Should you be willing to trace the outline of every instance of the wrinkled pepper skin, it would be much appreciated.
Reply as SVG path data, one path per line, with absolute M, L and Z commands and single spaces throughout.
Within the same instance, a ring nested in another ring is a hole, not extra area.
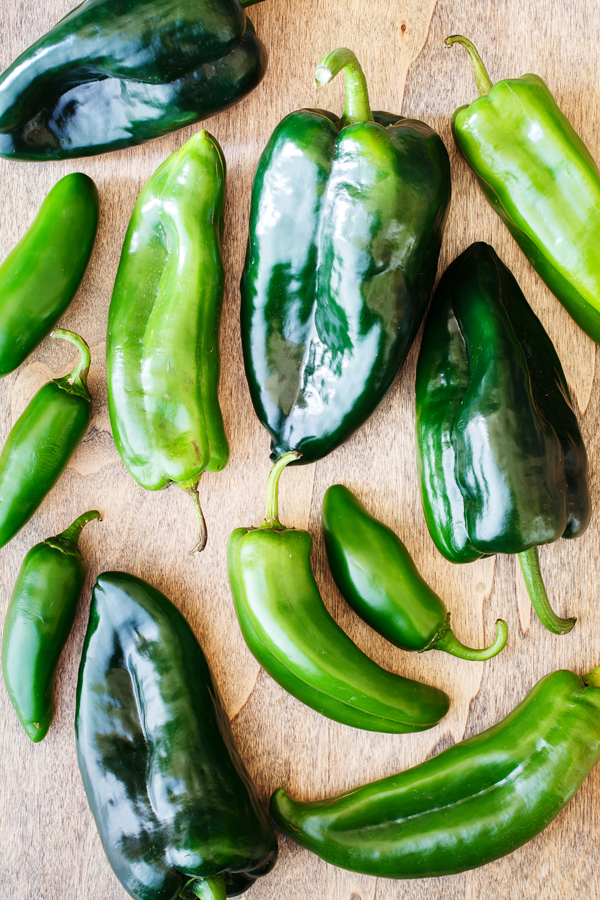
M 98 227 L 99 205 L 97 189 L 91 178 L 81 173 L 72 173 L 62 178 L 52 189 L 44 200 L 32 225 L 0 266 L 0 377 L 15 370 L 53 329 L 73 299 L 79 287 L 91 255 Z
M 277 842 L 255 788 L 236 749 L 229 721 L 203 652 L 185 619 L 165 596 L 143 580 L 124 573 L 110 572 L 100 575 L 95 587 L 79 673 L 75 729 L 79 766 L 88 800 L 108 859 L 122 886 L 137 900 L 173 900 L 180 896 L 223 897 L 241 894 L 258 878 L 273 869 L 277 855 Z
M 272 460 L 293 449 L 302 452 L 301 465 L 319 460 L 349 438 L 370 417 L 389 390 L 420 326 L 433 286 L 451 192 L 448 154 L 439 136 L 424 123 L 383 112 L 371 114 L 365 85 L 361 110 L 352 114 L 357 92 L 346 67 L 347 107 L 342 119 L 327 111 L 304 109 L 290 114 L 277 126 L 260 160 L 253 185 L 248 246 L 241 286 L 241 330 L 246 374 L 256 414 L 271 436 Z M 329 73 L 342 70 L 329 58 L 344 51 L 335 51 L 326 58 Z
M 38 161 L 86 156 L 137 145 L 198 121 L 234 105 L 259 84 L 266 70 L 268 55 L 237 0 L 85 0 L 18 58 L 0 77 L 0 155 L 10 159 Z
M 55 674 L 60 656 L 70 634 L 86 575 L 86 565 L 78 546 L 78 539 L 82 529 L 92 519 L 101 518 L 99 511 L 91 511 L 82 515 L 64 532 L 37 544 L 29 550 L 21 566 L 8 608 L 2 638 L 2 674 L 12 704 L 25 731 L 33 742 L 39 742 L 46 736 L 54 713 L 53 691 Z
M 229 578 L 238 620 L 246 643 L 261 666 L 288 692 L 316 711 L 334 720 L 355 728 L 385 733 L 402 733 L 422 731 L 437 724 L 449 709 L 449 698 L 442 690 L 391 673 L 381 668 L 364 654 L 339 627 L 324 605 L 310 566 L 312 540 L 309 532 L 285 528 L 278 522 L 276 492 L 282 468 L 295 456 L 292 451 L 274 465 L 268 484 L 267 518 L 259 528 L 238 528 L 230 535 L 227 549 Z
M 156 171 L 138 197 L 126 236 L 109 309 L 107 343 L 107 376 L 110 419 L 116 446 L 131 476 L 146 490 L 161 490 L 174 482 L 189 493 L 195 504 L 201 531 L 199 549 L 204 549 L 206 531 L 198 500 L 197 488 L 202 473 L 222 470 L 230 454 L 218 401 L 219 363 L 219 327 L 224 287 L 224 272 L 221 248 L 225 194 L 225 160 L 216 139 L 202 130 L 174 153 Z
M 481 96 L 468 106 L 460 107 L 454 114 L 452 128 L 456 144 L 462 156 L 473 170 L 488 201 L 504 222 L 535 269 L 575 321 L 596 343 L 600 343 L 600 264 L 598 254 L 600 238 L 600 172 L 588 149 L 560 109 L 547 86 L 539 76 L 530 74 L 492 84 L 473 45 L 464 38 L 454 35 L 447 43 L 462 43 L 471 53 Z
M 396 879 L 409 879 L 449 875 L 476 868 L 511 853 L 544 830 L 574 795 L 600 758 L 600 678 L 596 669 L 583 678 L 564 670 L 550 674 L 538 682 L 516 709 L 490 729 L 455 745 L 416 767 L 326 800 L 305 802 L 294 801 L 280 788 L 272 795 L 270 809 L 275 823 L 286 835 L 335 866 L 375 876 Z
M 381 635 L 403 650 L 422 652 L 433 649 L 443 650 L 461 658 L 481 661 L 497 655 L 506 645 L 508 631 L 505 621 L 498 619 L 496 640 L 490 647 L 479 650 L 467 647 L 456 638 L 450 626 L 450 615 L 440 597 L 423 579 L 403 543 L 390 528 L 370 514 L 354 494 L 345 486 L 338 484 L 328 487 L 323 500 L 322 524 L 329 567 L 340 593 L 356 613 Z
M 575 538 L 582 534 L 590 519 L 590 500 L 587 473 L 587 457 L 563 371 L 555 349 L 513 277 L 489 245 L 476 242 L 452 263 L 438 285 L 425 327 L 416 376 L 417 459 L 424 512 L 430 534 L 441 553 L 452 562 L 462 563 L 497 553 L 521 554 L 562 537 Z
M 89 349 L 81 337 L 57 328 L 52 337 L 61 337 L 76 344 L 81 353 L 81 359 L 72 372 L 49 382 L 36 393 L 11 430 L 0 455 L 0 548 L 8 543 L 29 520 L 58 480 L 86 431 L 91 417 L 91 397 L 87 388 L 87 377 L 90 361 Z

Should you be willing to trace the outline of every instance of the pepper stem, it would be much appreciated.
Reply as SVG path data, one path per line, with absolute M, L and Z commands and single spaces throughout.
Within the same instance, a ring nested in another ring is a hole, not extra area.
M 485 68 L 478 51 L 470 40 L 463 36 L 458 35 L 454 35 L 446 38 L 445 43 L 447 46 L 451 46 L 455 43 L 461 44 L 469 53 L 474 72 L 476 83 L 480 96 L 488 94 L 492 88 L 493 84 Z
M 600 687 L 600 666 L 597 666 L 581 678 L 588 685 L 596 687 Z
M 55 329 L 50 336 L 53 338 L 62 338 L 74 344 L 79 350 L 81 355 L 80 359 L 73 370 L 65 376 L 54 380 L 60 387 L 68 392 L 81 396 L 90 401 L 91 399 L 87 386 L 87 381 L 91 360 L 91 356 L 89 347 L 85 340 L 78 335 L 70 331 L 63 329 Z
M 201 506 L 198 493 L 199 481 L 191 483 L 183 483 L 179 486 L 191 497 L 193 503 L 198 525 L 198 529 L 199 539 L 197 543 L 189 552 L 192 555 L 205 549 L 207 541 L 207 528 L 206 523 Z
M 221 874 L 210 878 L 193 880 L 186 886 L 188 894 L 190 893 L 201 900 L 225 900 L 226 896 L 226 890 L 225 879 Z
M 278 495 L 279 483 L 281 475 L 286 466 L 293 461 L 301 458 L 302 454 L 298 451 L 289 451 L 278 458 L 273 465 L 269 474 L 267 482 L 266 495 L 266 507 L 265 518 L 260 528 L 280 528 L 282 527 L 278 517 Z
M 518 554 L 520 565 L 532 605 L 539 619 L 545 628 L 555 634 L 567 634 L 573 627 L 577 618 L 560 618 L 553 611 L 550 605 L 540 570 L 538 548 L 536 546 Z
M 240 0 L 240 4 L 242 8 L 245 8 L 254 5 L 258 3 L 263 2 L 263 0 Z
M 345 105 L 343 114 L 339 124 L 340 129 L 355 123 L 373 121 L 373 117 L 370 107 L 366 80 L 361 67 L 353 51 L 346 48 L 336 48 L 321 59 L 316 68 L 315 79 L 317 86 L 321 87 L 330 82 L 340 71 L 344 70 L 345 82 Z
M 441 650 L 461 659 L 472 661 L 484 661 L 492 658 L 502 651 L 507 643 L 508 633 L 507 623 L 499 618 L 496 622 L 496 637 L 494 641 L 489 647 L 480 649 L 469 648 L 459 641 L 449 626 L 436 642 L 426 648 Z
M 69 555 L 78 555 L 78 541 L 82 530 L 89 522 L 95 519 L 102 521 L 102 516 L 98 510 L 93 510 L 85 513 L 80 516 L 64 531 L 58 535 L 45 540 L 44 543 L 51 547 Z

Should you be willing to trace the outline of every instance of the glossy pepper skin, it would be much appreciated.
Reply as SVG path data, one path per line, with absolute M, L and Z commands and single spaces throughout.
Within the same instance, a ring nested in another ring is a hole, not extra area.
M 281 787 L 272 795 L 270 809 L 276 825 L 295 841 L 336 866 L 379 877 L 407 879 L 448 875 L 476 868 L 512 852 L 542 831 L 571 799 L 600 758 L 600 674 L 597 669 L 582 678 L 569 671 L 557 671 L 540 680 L 512 713 L 489 729 L 455 745 L 418 766 L 326 800 L 306 802 L 293 801 Z
M 301 464 L 317 461 L 349 438 L 373 413 L 390 388 L 418 330 L 432 290 L 451 192 L 449 159 L 441 138 L 424 123 L 385 113 L 371 113 L 365 79 L 353 53 L 339 48 L 323 59 L 317 69 L 317 84 L 324 84 L 343 68 L 346 80 L 346 106 L 342 118 L 321 110 L 303 109 L 288 115 L 276 128 L 260 160 L 253 187 L 249 239 L 242 282 L 241 329 L 246 374 L 255 411 L 271 437 L 272 460 L 293 449 L 302 452 Z
M 497 655 L 506 645 L 508 631 L 505 621 L 497 620 L 497 638 L 490 647 L 479 650 L 467 647 L 457 639 L 450 627 L 450 615 L 441 599 L 420 575 L 404 544 L 393 531 L 370 514 L 354 494 L 342 484 L 329 486 L 323 499 L 322 524 L 328 562 L 335 582 L 343 597 L 359 616 L 379 633 L 401 649 L 422 652 L 433 649 L 443 650 L 460 658 L 483 661 Z
M 57 665 L 73 624 L 79 599 L 86 578 L 86 565 L 78 546 L 78 540 L 82 529 L 90 520 L 102 518 L 97 510 L 82 514 L 65 532 L 37 544 L 27 553 L 20 569 L 7 612 L 2 638 L 2 674 L 12 704 L 25 731 L 32 741 L 39 742 L 46 736 L 54 713 L 53 689 Z
M 64 338 L 75 344 L 81 353 L 80 361 L 68 375 L 50 381 L 37 392 L 11 430 L 0 455 L 0 548 L 8 543 L 29 520 L 58 480 L 88 427 L 91 416 L 91 397 L 87 388 L 87 378 L 90 362 L 89 348 L 82 337 L 58 328 L 51 336 Z
M 196 550 L 204 549 L 207 533 L 196 490 L 202 473 L 222 470 L 230 454 L 218 401 L 219 361 L 219 326 L 224 287 L 224 272 L 221 247 L 225 193 L 225 161 L 217 140 L 202 130 L 174 153 L 156 171 L 138 197 L 126 235 L 109 311 L 107 342 L 107 376 L 110 419 L 116 446 L 132 477 L 147 490 L 160 490 L 175 482 L 193 498 L 201 535 Z
M 488 244 L 476 242 L 451 264 L 437 287 L 425 328 L 416 374 L 417 456 L 424 513 L 429 531 L 440 552 L 450 561 L 460 563 L 499 553 L 518 554 L 533 604 L 544 625 L 559 634 L 570 630 L 575 619 L 558 619 L 549 608 L 539 570 L 536 546 L 564 538 L 577 538 L 586 528 L 591 514 L 587 474 L 587 457 L 562 367 L 549 337 L 525 299 L 515 279 Z
M 597 250 L 600 239 L 600 172 L 588 149 L 558 106 L 544 81 L 534 73 L 501 81 L 493 85 L 474 46 L 465 37 L 453 36 L 447 39 L 446 44 L 460 43 L 469 51 L 481 97 L 468 106 L 460 107 L 454 114 L 452 128 L 457 147 L 474 172 L 490 204 L 500 216 L 535 269 L 576 322 L 596 343 L 600 343 L 600 267 Z
M 239 623 L 246 642 L 256 659 L 285 690 L 325 716 L 352 727 L 384 733 L 401 733 L 421 731 L 436 725 L 449 709 L 449 698 L 443 691 L 388 672 L 369 659 L 339 627 L 325 608 L 310 566 L 311 538 L 307 531 L 287 529 L 278 521 L 277 494 L 282 469 L 298 455 L 293 451 L 281 458 L 272 468 L 267 487 L 267 516 L 259 528 L 237 528 L 230 536 L 227 549 L 229 578 Z
M 136 145 L 191 124 L 232 106 L 257 86 L 265 73 L 267 61 L 266 51 L 244 13 L 243 6 L 238 0 L 85 0 L 25 52 L 0 76 L 0 155 L 10 159 L 37 161 L 86 156 Z
M 98 225 L 99 207 L 97 188 L 91 178 L 81 173 L 71 173 L 62 178 L 52 189 L 44 200 L 32 225 L 0 266 L 0 376 L 4 376 L 17 368 L 52 330 L 75 296 L 84 274 L 92 252 Z
M 194 897 L 219 899 L 243 893 L 256 879 L 273 869 L 277 855 L 277 841 L 248 773 L 236 749 L 228 718 L 204 655 L 186 620 L 165 596 L 143 580 L 124 573 L 110 572 L 100 575 L 96 583 L 80 667 L 77 692 L 76 733 L 78 761 L 86 793 L 107 856 L 115 874 L 128 893 L 139 900 L 171 900 Z

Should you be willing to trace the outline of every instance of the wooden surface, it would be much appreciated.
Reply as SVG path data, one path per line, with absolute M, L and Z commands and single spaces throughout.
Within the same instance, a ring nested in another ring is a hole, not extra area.
M 560 666 L 584 673 L 600 661 L 600 616 L 597 600 L 600 464 L 597 423 L 600 391 L 596 375 L 597 348 L 574 324 L 532 270 L 453 149 L 449 125 L 453 109 L 477 96 L 467 56 L 461 49 L 443 50 L 443 38 L 457 32 L 472 37 L 495 80 L 532 71 L 543 77 L 595 157 L 600 160 L 600 14 L 596 0 L 398 0 L 269 0 L 249 12 L 270 53 L 270 68 L 262 85 L 236 108 L 204 123 L 222 144 L 229 168 L 225 252 L 228 277 L 221 337 L 222 363 L 221 398 L 232 457 L 225 472 L 204 477 L 199 490 L 209 527 L 209 545 L 201 557 L 189 558 L 196 522 L 183 491 L 145 492 L 130 479 L 113 446 L 107 411 L 104 346 L 108 306 L 124 233 L 138 192 L 160 162 L 191 135 L 191 128 L 141 147 L 88 160 L 35 164 L 0 162 L 0 259 L 6 255 L 28 226 L 47 191 L 64 173 L 81 170 L 97 182 L 101 203 L 100 233 L 84 283 L 60 325 L 81 333 L 93 349 L 89 384 L 94 400 L 94 422 L 65 474 L 30 522 L 0 554 L 0 615 L 3 619 L 18 569 L 27 550 L 36 542 L 63 529 L 84 509 L 100 508 L 105 521 L 88 525 L 80 542 L 90 569 L 75 627 L 58 668 L 56 718 L 44 743 L 33 746 L 19 725 L 2 686 L 0 690 L 0 900 L 123 900 L 125 896 L 103 854 L 77 770 L 73 729 L 76 677 L 93 582 L 100 571 L 120 568 L 145 578 L 169 595 L 188 618 L 203 645 L 224 696 L 239 748 L 265 802 L 280 784 L 302 799 L 323 796 L 403 769 L 484 728 L 510 711 L 539 677 Z M 594 516 L 586 535 L 574 542 L 559 541 L 540 553 L 552 605 L 560 615 L 576 614 L 579 622 L 568 637 L 550 636 L 533 616 L 514 558 L 500 557 L 457 568 L 441 558 L 429 537 L 420 508 L 414 456 L 414 377 L 419 338 L 390 394 L 370 422 L 345 446 L 320 463 L 286 473 L 282 480 L 281 516 L 285 524 L 308 528 L 314 537 L 314 566 L 327 608 L 364 651 L 388 669 L 444 687 L 453 699 L 450 713 L 434 730 L 414 736 L 385 736 L 356 731 L 323 718 L 288 695 L 262 671 L 246 649 L 236 622 L 226 577 L 225 545 L 232 528 L 262 520 L 269 441 L 253 412 L 243 372 L 238 322 L 239 292 L 252 176 L 260 153 L 280 117 L 303 104 L 342 111 L 342 79 L 319 91 L 313 85 L 314 65 L 325 52 L 341 44 L 354 48 L 368 76 L 373 107 L 422 118 L 441 132 L 452 160 L 453 200 L 439 271 L 474 240 L 488 240 L 511 268 L 556 345 L 574 395 L 590 457 Z M 508 857 L 473 872 L 442 879 L 396 883 L 340 871 L 284 839 L 276 869 L 247 892 L 248 900 L 349 900 L 518 898 L 600 898 L 600 767 L 544 834 Z M 352 614 L 337 594 L 327 570 L 320 524 L 321 501 L 326 488 L 337 480 L 348 485 L 404 539 L 424 575 L 447 602 L 457 635 L 470 645 L 491 641 L 497 616 L 508 620 L 509 646 L 499 658 L 483 664 L 458 661 L 443 653 L 407 654 L 393 648 Z M 0 381 L 0 445 L 33 393 L 47 379 L 66 370 L 75 357 L 71 346 L 47 339 L 18 371 Z M 7 0 L 0 8 L 0 64 L 2 68 L 71 8 L 73 0 Z

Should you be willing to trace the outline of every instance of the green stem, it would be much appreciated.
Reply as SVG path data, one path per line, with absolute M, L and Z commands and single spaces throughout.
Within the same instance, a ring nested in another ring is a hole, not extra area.
M 283 527 L 279 521 L 278 514 L 278 495 L 279 483 L 282 472 L 288 464 L 302 457 L 302 454 L 298 451 L 289 451 L 278 458 L 273 465 L 269 474 L 267 482 L 266 495 L 266 508 L 265 519 L 259 528 L 281 528 Z
M 469 648 L 460 641 L 449 627 L 435 643 L 427 648 L 441 650 L 461 659 L 473 661 L 485 661 L 495 656 L 503 650 L 507 642 L 508 634 L 508 628 L 505 620 L 500 619 L 496 620 L 496 637 L 494 641 L 489 647 L 480 649 Z
M 582 680 L 588 685 L 596 687 L 600 687 L 600 666 L 597 666 L 585 675 L 583 676 Z
M 533 547 L 518 554 L 520 565 L 533 608 L 542 624 L 550 631 L 555 634 L 567 634 L 573 627 L 577 618 L 560 618 L 553 611 L 549 603 L 539 564 L 538 547 Z
M 250 6 L 252 6 L 258 3 L 263 2 L 263 0 L 240 0 L 240 4 L 242 8 L 246 8 Z
M 98 510 L 93 510 L 85 513 L 80 516 L 64 531 L 58 535 L 45 540 L 44 543 L 51 547 L 69 555 L 78 555 L 78 541 L 82 530 L 89 522 L 95 519 L 102 521 L 102 516 Z
M 78 335 L 70 331 L 63 329 L 55 329 L 50 336 L 53 338 L 62 338 L 74 344 L 79 350 L 81 355 L 80 359 L 74 369 L 64 377 L 54 380 L 57 385 L 68 392 L 84 397 L 87 401 L 92 401 L 87 386 L 87 381 L 91 360 L 91 356 L 89 347 L 85 340 Z
M 366 79 L 354 52 L 346 48 L 336 48 L 321 59 L 316 68 L 315 79 L 317 86 L 323 86 L 331 81 L 340 71 L 344 70 L 345 82 L 345 103 L 344 112 L 339 124 L 340 129 L 355 123 L 373 121 L 373 117 L 370 107 Z
M 188 895 L 190 894 L 202 900 L 226 900 L 226 889 L 225 880 L 222 874 L 211 878 L 194 880 L 186 885 Z
M 465 37 L 458 35 L 454 35 L 446 38 L 445 43 L 447 46 L 451 46 L 455 43 L 461 44 L 469 53 L 474 72 L 476 83 L 480 96 L 488 94 L 492 88 L 493 84 L 486 70 L 479 54 L 477 50 L 471 41 Z
M 207 528 L 206 523 L 201 506 L 198 493 L 199 481 L 186 482 L 179 485 L 190 497 L 193 503 L 197 521 L 199 538 L 197 544 L 188 552 L 192 555 L 205 549 L 207 542 Z

